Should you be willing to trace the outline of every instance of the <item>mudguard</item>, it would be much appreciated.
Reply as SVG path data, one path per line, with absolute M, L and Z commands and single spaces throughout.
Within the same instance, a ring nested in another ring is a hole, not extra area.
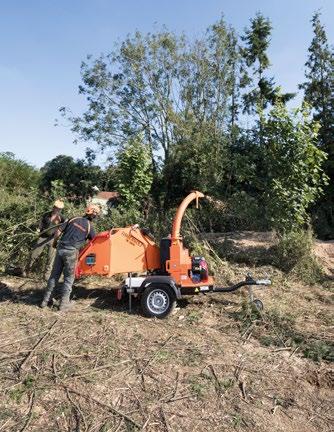
M 168 285 L 172 289 L 175 294 L 176 298 L 179 299 L 181 298 L 181 291 L 179 287 L 176 284 L 172 277 L 168 276 L 150 276 L 146 277 L 142 284 L 138 289 L 138 293 L 142 293 L 145 289 L 147 287 L 152 284 Z

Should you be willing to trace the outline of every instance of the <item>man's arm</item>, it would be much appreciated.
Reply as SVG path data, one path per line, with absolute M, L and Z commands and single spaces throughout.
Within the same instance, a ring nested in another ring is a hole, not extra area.
M 55 248 L 57 248 L 57 244 L 60 236 L 61 236 L 62 232 L 62 230 L 58 228 L 55 233 L 54 235 L 52 247 Z
M 47 214 L 43 214 L 40 220 L 38 228 L 38 232 L 42 232 L 45 228 L 45 227 L 47 224 L 47 216 L 48 218 Z

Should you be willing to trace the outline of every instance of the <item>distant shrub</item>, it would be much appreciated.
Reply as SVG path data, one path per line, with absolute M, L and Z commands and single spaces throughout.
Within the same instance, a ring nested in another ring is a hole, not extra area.
M 304 231 L 300 230 L 286 233 L 280 237 L 277 245 L 273 247 L 273 264 L 283 271 L 291 273 L 303 281 L 312 284 L 321 280 L 322 274 L 322 269 L 313 253 L 313 235 L 311 230 Z

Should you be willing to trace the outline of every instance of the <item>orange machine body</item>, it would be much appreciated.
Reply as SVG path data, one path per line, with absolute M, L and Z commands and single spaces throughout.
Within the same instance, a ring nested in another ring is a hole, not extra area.
M 183 287 L 189 287 L 209 285 L 213 285 L 214 281 L 212 277 L 208 276 L 208 278 L 195 284 L 190 276 L 190 272 L 192 268 L 192 260 L 188 250 L 183 245 L 182 237 L 180 233 L 182 219 L 189 204 L 194 200 L 196 200 L 196 207 L 198 208 L 198 198 L 204 198 L 204 194 L 197 191 L 191 193 L 183 200 L 178 209 L 173 222 L 171 238 L 170 255 L 170 259 L 166 261 L 166 270 L 173 278 L 177 284 Z
M 123 228 L 117 228 L 104 232 L 100 233 L 81 251 L 76 270 L 76 277 L 95 274 L 110 277 L 116 274 L 132 272 L 143 272 L 152 271 L 160 267 L 160 252 L 159 248 L 150 237 L 146 235 L 136 226 L 130 226 Z
M 212 286 L 214 282 L 213 278 L 209 276 L 199 281 L 194 282 L 191 272 L 192 270 L 192 260 L 188 250 L 184 247 L 180 231 L 182 218 L 187 207 L 195 199 L 198 205 L 198 199 L 205 196 L 201 193 L 196 191 L 189 194 L 182 202 L 178 209 L 175 217 L 173 223 L 172 233 L 169 237 L 170 241 L 169 254 L 168 259 L 162 263 L 160 257 L 160 249 L 155 243 L 149 235 L 148 235 L 136 225 L 123 228 L 116 228 L 99 234 L 81 251 L 76 270 L 76 277 L 96 274 L 108 277 L 121 273 L 128 273 L 139 272 L 137 273 L 149 272 L 157 274 L 167 274 L 172 277 L 177 285 L 186 288 L 191 288 L 205 286 Z

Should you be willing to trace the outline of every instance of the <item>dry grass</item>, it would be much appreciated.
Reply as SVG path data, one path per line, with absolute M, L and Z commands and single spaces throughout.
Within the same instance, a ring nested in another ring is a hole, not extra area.
M 66 315 L 58 313 L 55 309 L 41 310 L 37 306 L 41 293 L 41 282 L 1 276 L 0 293 L 0 386 L 0 431 L 81 431 L 85 432 L 132 431 L 139 430 L 151 432 L 190 431 L 194 432 L 217 431 L 330 431 L 333 419 L 333 370 L 330 363 L 325 361 L 316 362 L 303 356 L 302 352 L 291 347 L 282 332 L 283 346 L 261 344 L 261 337 L 272 335 L 275 324 L 257 325 L 261 318 L 240 317 L 244 296 L 240 294 L 198 296 L 181 303 L 175 315 L 163 321 L 143 318 L 136 308 L 132 314 L 128 313 L 124 304 L 117 304 L 107 288 L 100 282 L 98 291 L 86 286 L 78 287 L 75 292 L 76 300 L 73 310 Z M 274 286 L 264 290 L 260 297 L 264 300 L 268 316 L 278 310 L 282 317 L 293 317 L 293 329 L 307 337 L 315 335 L 330 340 L 333 324 L 330 320 L 333 299 L 331 291 L 320 286 L 306 287 L 285 279 L 282 274 L 269 268 L 262 268 L 256 272 L 270 272 L 274 280 Z M 246 269 L 235 265 L 233 272 L 240 275 Z

